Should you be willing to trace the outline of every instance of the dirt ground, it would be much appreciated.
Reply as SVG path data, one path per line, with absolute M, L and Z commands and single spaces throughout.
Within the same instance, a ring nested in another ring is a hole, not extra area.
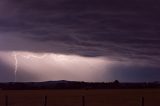
M 0 106 L 160 106 L 160 89 L 122 89 L 116 90 L 117 89 L 113 90 L 4 90 L 0 90 Z

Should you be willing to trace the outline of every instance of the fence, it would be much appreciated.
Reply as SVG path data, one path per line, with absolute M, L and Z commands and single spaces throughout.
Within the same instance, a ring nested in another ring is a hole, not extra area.
M 40 106 L 99 106 L 100 104 L 100 103 L 98 103 L 96 99 L 94 101 L 93 99 L 97 97 L 92 97 L 80 96 L 77 98 L 78 102 L 74 102 L 76 101 L 76 97 L 70 98 L 72 97 L 59 97 L 59 99 L 55 98 L 57 99 L 54 101 L 50 100 L 54 98 L 50 97 L 50 98 L 47 96 L 41 97 L 42 99 L 40 100 L 44 102 L 39 103 L 39 105 L 37 103 L 37 105 L 31 103 L 27 105 L 28 104 L 24 105 L 23 102 L 21 101 L 22 103 L 18 103 L 18 101 L 16 102 L 13 100 L 16 99 L 8 96 L 5 96 L 5 101 L 4 106 L 32 106 L 32 105 L 34 106 L 38 106 L 36 105 Z M 144 106 L 144 97 L 140 97 L 142 98 L 139 98 L 139 102 L 140 100 L 139 105 L 137 102 L 137 106 Z M 67 105 L 65 101 L 66 99 L 70 99 L 70 103 L 69 101 Z M 105 105 L 103 106 L 109 106 L 109 104 L 107 105 L 104 103 L 101 103 L 101 106 L 103 104 Z M 71 101 L 74 99 L 75 99 L 75 101 Z M 102 100 L 98 102 L 103 102 Z M 133 106 L 131 105 L 126 105 L 129 106 Z M 100 96 L 99 99 L 101 99 Z M 126 102 L 128 102 L 127 99 Z M 117 106 L 116 103 L 115 106 Z M 121 104 L 118 105 L 121 106 Z M 122 104 L 123 106 L 125 105 L 123 104 Z M 118 98 L 121 99 L 123 98 Z M 62 102 L 61 100 L 62 98 Z M 116 102 L 115 100 L 114 102 Z M 134 104 L 132 105 L 134 106 Z M 113 104 L 112 106 L 114 106 Z M 138 101 L 138 98 L 137 99 Z M 56 102 L 58 103 L 55 103 Z M 72 103 L 73 102 L 75 103 Z M 92 102 L 94 103 L 91 103 Z

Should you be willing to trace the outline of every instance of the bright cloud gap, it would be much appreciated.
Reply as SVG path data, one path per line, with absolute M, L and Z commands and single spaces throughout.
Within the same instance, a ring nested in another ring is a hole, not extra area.
M 19 51 L 16 51 L 12 52 L 0 52 L 1 56 L 0 57 L 2 61 L 14 68 L 13 70 L 14 72 L 14 81 L 16 82 L 20 81 L 19 76 L 22 71 L 25 70 L 32 75 L 33 75 L 38 79 L 33 81 L 39 81 L 58 80 L 65 80 L 84 81 L 92 81 L 90 82 L 97 81 L 104 81 L 103 77 L 102 77 L 106 70 L 107 70 L 106 67 L 108 67 L 111 65 L 111 61 L 110 61 L 103 57 L 86 57 L 75 55 L 69 55 L 50 53 L 41 53 L 27 52 Z M 27 81 L 31 81 L 33 80 L 24 80 Z

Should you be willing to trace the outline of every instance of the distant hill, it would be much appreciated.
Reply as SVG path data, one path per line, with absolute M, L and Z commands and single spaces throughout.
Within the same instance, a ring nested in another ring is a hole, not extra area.
M 54 81 L 38 82 L 12 82 L 4 83 L 0 83 L 0 89 L 5 90 L 30 90 L 47 89 L 137 89 L 154 88 L 160 88 L 160 83 L 158 82 L 142 83 L 121 83 L 118 81 L 117 80 L 113 82 L 108 83 L 100 82 L 93 82 L 95 83 L 90 82 L 86 82 L 70 81 L 61 80 L 59 81 Z

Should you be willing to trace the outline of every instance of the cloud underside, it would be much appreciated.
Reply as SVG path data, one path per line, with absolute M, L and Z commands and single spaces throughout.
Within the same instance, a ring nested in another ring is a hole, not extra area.
M 131 60 L 142 61 L 147 63 L 159 65 L 160 59 L 160 35 L 160 14 L 160 2 L 157 0 L 120 0 L 122 1 L 116 0 L 112 1 L 112 0 L 58 0 L 13 0 L 1 0 L 0 3 L 0 51 L 22 51 L 45 52 L 51 52 L 65 54 L 73 54 L 85 56 L 104 56 L 121 61 L 119 60 Z

